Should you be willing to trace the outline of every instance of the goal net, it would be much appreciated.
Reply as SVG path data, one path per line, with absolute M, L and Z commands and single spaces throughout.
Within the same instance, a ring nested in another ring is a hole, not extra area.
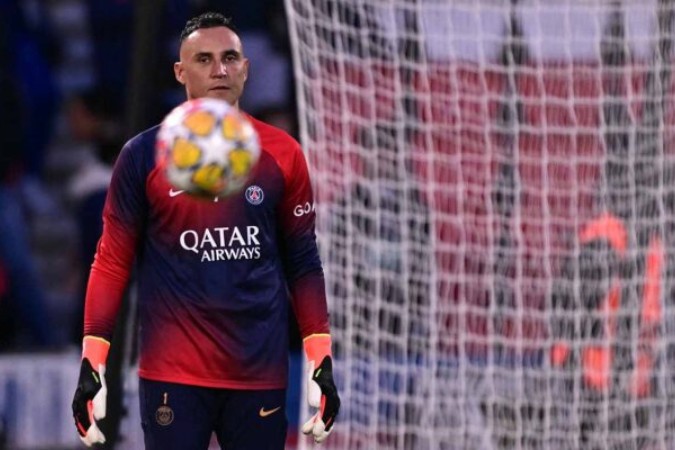
M 343 403 L 336 427 L 323 448 L 342 449 L 675 449 L 675 329 L 672 281 L 675 204 L 674 80 L 671 74 L 674 4 L 666 0 L 617 1 L 589 0 L 286 0 L 294 63 L 301 136 L 312 169 L 317 203 L 318 237 L 325 266 L 335 358 L 335 376 Z

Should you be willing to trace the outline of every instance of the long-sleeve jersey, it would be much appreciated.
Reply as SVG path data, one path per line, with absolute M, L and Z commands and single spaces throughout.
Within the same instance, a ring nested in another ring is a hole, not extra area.
M 158 126 L 147 130 L 127 142 L 116 162 L 103 214 L 104 226 L 92 267 L 86 296 L 84 334 L 110 338 L 122 298 L 135 263 L 138 293 L 139 335 L 139 375 L 147 379 L 211 387 L 242 389 L 273 389 L 285 387 L 287 380 L 289 299 L 296 314 L 302 336 L 329 332 L 324 277 L 316 243 L 314 203 L 306 162 L 299 144 L 283 131 L 251 118 L 260 139 L 262 151 L 259 162 L 247 187 L 234 196 L 216 199 L 200 199 L 172 188 L 155 162 L 155 142 Z

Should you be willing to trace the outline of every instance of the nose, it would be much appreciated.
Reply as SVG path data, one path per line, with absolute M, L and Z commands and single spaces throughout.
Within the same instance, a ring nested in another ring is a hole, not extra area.
M 214 76 L 219 77 L 225 77 L 228 75 L 228 71 L 227 66 L 224 62 L 217 62 L 215 63 L 214 72 Z

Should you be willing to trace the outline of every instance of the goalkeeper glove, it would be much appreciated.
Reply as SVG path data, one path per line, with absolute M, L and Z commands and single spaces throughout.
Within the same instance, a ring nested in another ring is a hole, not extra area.
M 333 429 L 334 421 L 340 409 L 340 400 L 333 379 L 332 371 L 331 344 L 330 336 L 326 334 L 312 335 L 304 339 L 304 346 L 309 368 L 307 394 L 309 406 L 320 409 L 302 426 L 302 433 L 309 435 L 313 435 L 315 442 L 319 443 L 325 440 Z
M 104 418 L 106 414 L 106 405 L 107 389 L 105 379 L 105 363 L 110 345 L 106 340 L 92 336 L 86 336 L 83 341 L 83 349 L 80 374 L 77 387 L 72 404 L 73 415 L 76 427 L 82 441 L 88 448 L 97 443 L 105 443 L 105 437 L 97 425 L 97 421 Z

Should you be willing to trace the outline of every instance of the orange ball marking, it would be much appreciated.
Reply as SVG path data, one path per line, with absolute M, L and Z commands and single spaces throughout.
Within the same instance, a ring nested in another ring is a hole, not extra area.
M 200 159 L 201 151 L 199 147 L 193 143 L 183 138 L 177 138 L 172 151 L 172 161 L 175 166 L 180 169 L 186 169 L 192 167 L 198 163 Z
M 212 132 L 216 123 L 216 118 L 210 112 L 201 110 L 202 111 L 194 111 L 186 116 L 183 122 L 184 126 L 191 132 L 200 136 L 205 136 Z

